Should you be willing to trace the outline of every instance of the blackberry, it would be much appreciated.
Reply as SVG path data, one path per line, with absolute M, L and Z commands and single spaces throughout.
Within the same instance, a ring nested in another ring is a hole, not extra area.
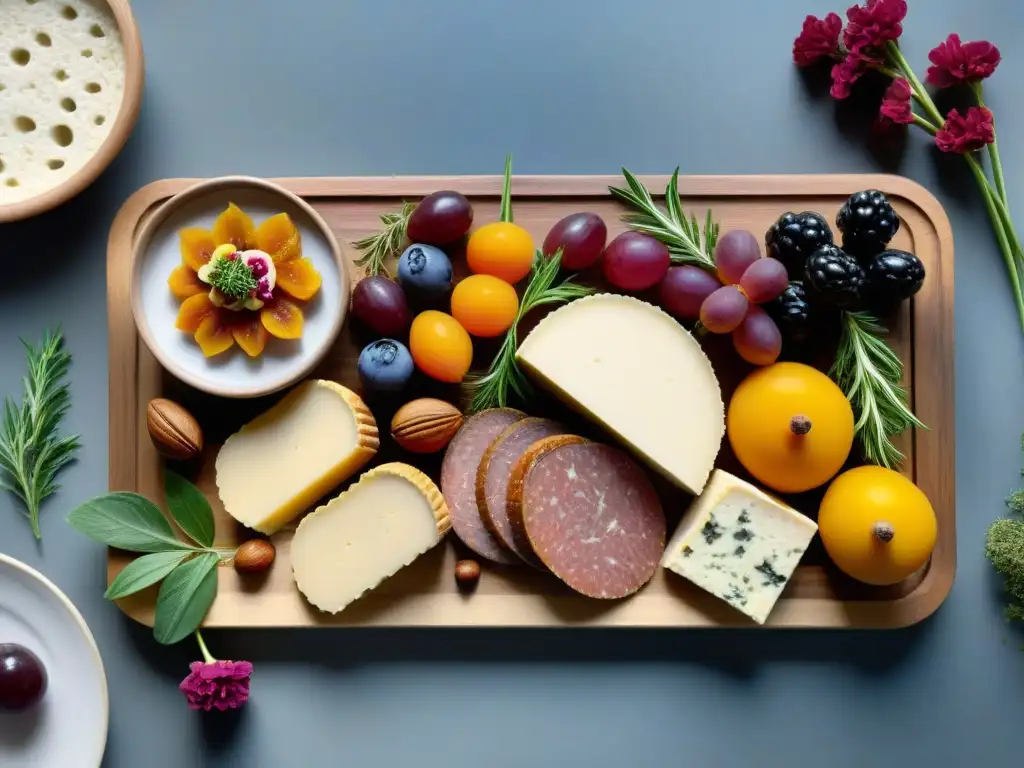
M 844 250 L 860 259 L 866 259 L 882 251 L 899 229 L 900 220 L 885 195 L 877 190 L 865 190 L 854 194 L 844 203 L 837 215 L 836 224 L 843 236 L 842 241 Z
M 865 272 L 856 259 L 834 245 L 825 245 L 814 252 L 806 261 L 804 272 L 804 284 L 811 303 L 847 310 L 856 310 L 861 303 L 863 290 L 865 286 Z
M 799 281 L 791 281 L 785 290 L 776 298 L 762 305 L 763 308 L 775 322 L 786 341 L 797 343 L 804 343 L 809 338 L 811 331 L 812 308 L 807 301 L 806 293 L 803 283 Z
M 833 244 L 833 234 L 822 214 L 806 211 L 801 213 L 786 212 L 769 229 L 765 236 L 766 254 L 784 263 L 791 280 L 801 280 L 805 261 L 820 246 Z
M 886 250 L 873 257 L 866 269 L 867 288 L 865 292 L 871 304 L 884 308 L 909 298 L 921 288 L 925 277 L 925 269 L 920 259 L 913 254 L 898 250 Z

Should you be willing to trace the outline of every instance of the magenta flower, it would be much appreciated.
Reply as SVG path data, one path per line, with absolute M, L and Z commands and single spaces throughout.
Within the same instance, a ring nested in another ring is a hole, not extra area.
M 214 659 L 208 650 L 198 630 L 196 636 L 205 660 L 193 662 L 190 666 L 190 673 L 181 683 L 179 688 L 185 695 L 190 709 L 208 711 L 215 709 L 222 711 L 241 708 L 249 699 L 250 679 L 254 667 L 249 661 L 227 661 Z
M 986 41 L 973 41 L 962 44 L 958 34 L 951 34 L 948 38 L 929 53 L 929 59 L 933 65 L 928 69 L 926 77 L 928 82 L 940 88 L 944 88 L 963 83 L 976 82 L 986 78 L 993 74 L 1001 59 L 1001 54 L 996 46 Z
M 898 40 L 902 33 L 902 23 L 907 13 L 907 0 L 869 0 L 863 5 L 854 5 L 847 10 L 848 23 L 843 34 L 844 45 L 851 52 L 860 51 L 866 56 L 868 50 L 874 51 L 883 48 L 887 42 Z
M 880 118 L 883 123 L 908 124 L 913 123 L 914 119 L 911 102 L 911 87 L 908 81 L 902 78 L 898 78 L 893 80 L 884 94 L 880 109 Z
M 830 91 L 831 96 L 839 100 L 845 99 L 850 96 L 852 86 L 866 71 L 869 62 L 861 57 L 858 53 L 851 52 L 844 60 L 834 65 L 831 72 L 832 84 Z
M 971 106 L 963 117 L 955 108 L 949 112 L 944 126 L 936 133 L 936 146 L 944 152 L 964 154 L 978 150 L 994 141 L 993 115 L 986 107 Z
M 800 35 L 795 39 L 793 46 L 793 59 L 798 67 L 806 67 L 822 59 L 835 55 L 839 53 L 839 37 L 842 27 L 842 20 L 836 13 L 830 13 L 823 20 L 811 15 L 806 16 Z

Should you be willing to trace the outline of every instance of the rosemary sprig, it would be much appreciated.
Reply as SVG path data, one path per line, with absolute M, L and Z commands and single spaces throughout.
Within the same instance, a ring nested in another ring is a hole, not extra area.
M 719 232 L 719 225 L 713 221 L 712 212 L 708 209 L 702 231 L 697 218 L 693 215 L 688 219 L 680 201 L 678 190 L 678 167 L 674 172 L 667 186 L 665 196 L 666 211 L 660 210 L 655 204 L 651 194 L 629 170 L 622 168 L 629 189 L 609 187 L 609 191 L 617 198 L 637 210 L 622 217 L 632 229 L 652 236 L 664 244 L 669 250 L 674 264 L 690 264 L 710 270 L 715 268 L 713 255 Z
M 417 204 L 404 202 L 401 211 L 381 214 L 382 228 L 379 232 L 352 243 L 353 247 L 364 252 L 363 256 L 354 263 L 364 268 L 368 277 L 382 274 L 390 276 L 384 264 L 388 258 L 399 257 L 405 245 L 408 221 Z
M 471 413 L 490 408 L 507 406 L 511 392 L 521 401 L 526 402 L 532 394 L 532 386 L 516 361 L 518 342 L 517 326 L 522 318 L 531 311 L 540 306 L 565 303 L 592 294 L 594 288 L 574 283 L 571 275 L 556 284 L 561 264 L 561 248 L 554 254 L 548 259 L 538 250 L 531 271 L 529 282 L 521 300 L 515 320 L 507 332 L 501 347 L 484 376 L 472 379 L 465 385 L 472 398 L 469 408 Z
M 28 374 L 24 379 L 24 395 L 20 406 L 10 397 L 4 399 L 2 424 L 0 428 L 0 487 L 15 495 L 24 504 L 35 538 L 40 540 L 39 515 L 42 502 L 59 489 L 56 479 L 58 472 L 75 458 L 74 453 L 80 446 L 79 435 L 60 437 L 58 431 L 61 421 L 70 408 L 70 388 L 64 380 L 72 357 L 64 350 L 62 333 L 58 330 L 52 333 L 47 332 L 38 348 L 21 341 L 26 351 Z
M 904 455 L 891 443 L 890 437 L 901 433 L 911 427 L 928 429 L 912 412 L 907 401 L 907 395 L 900 383 L 902 372 L 902 362 L 880 335 L 886 331 L 873 316 L 862 312 L 848 312 L 843 315 L 843 328 L 834 363 L 829 373 L 850 400 L 856 414 L 855 435 L 860 439 L 865 457 L 871 462 L 889 468 L 899 464 Z

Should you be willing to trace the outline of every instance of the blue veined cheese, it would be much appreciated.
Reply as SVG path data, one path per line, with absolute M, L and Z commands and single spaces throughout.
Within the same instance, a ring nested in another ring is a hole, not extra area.
M 772 498 L 754 486 L 726 472 L 716 469 L 701 495 L 692 502 L 668 545 L 662 559 L 662 566 L 688 579 L 698 586 L 725 601 L 760 624 L 765 622 L 817 531 L 816 523 L 792 508 Z

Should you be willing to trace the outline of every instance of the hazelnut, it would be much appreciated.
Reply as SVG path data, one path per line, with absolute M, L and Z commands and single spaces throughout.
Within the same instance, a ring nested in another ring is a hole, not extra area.
M 234 558 L 234 566 L 237 571 L 243 573 L 258 573 L 267 570 L 275 560 L 276 550 L 274 545 L 271 541 L 264 539 L 253 539 L 243 543 L 237 548 Z
M 173 401 L 158 397 L 149 402 L 147 408 L 147 429 L 156 448 L 162 455 L 171 460 L 184 461 L 195 458 L 203 449 L 203 434 L 197 420 L 183 407 Z
M 460 588 L 466 589 L 470 589 L 474 588 L 479 580 L 481 573 L 480 564 L 474 560 L 466 559 L 457 561 L 455 568 L 455 579 Z

